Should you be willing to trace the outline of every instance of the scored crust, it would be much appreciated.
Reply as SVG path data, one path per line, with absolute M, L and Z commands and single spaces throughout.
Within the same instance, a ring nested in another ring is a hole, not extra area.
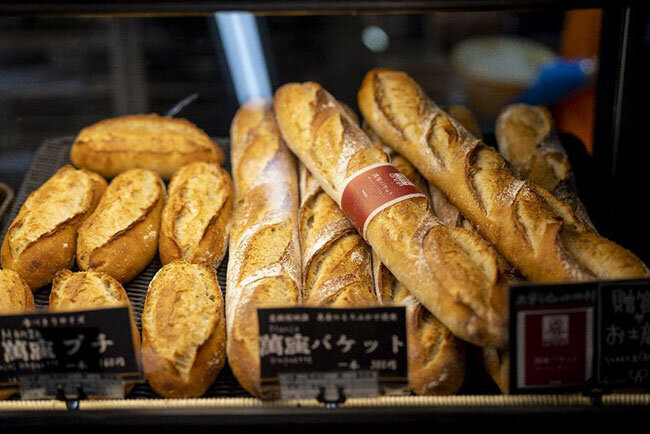
M 149 285 L 142 317 L 143 341 L 143 357 L 145 374 L 153 389 L 163 397 L 186 398 L 201 396 L 212 383 L 225 363 L 225 323 L 223 299 L 214 269 L 204 264 L 191 264 L 181 260 L 177 260 L 165 265 L 156 275 Z
M 298 229 L 298 194 L 297 169 L 294 157 L 282 141 L 269 103 L 252 102 L 242 107 L 235 116 L 231 125 L 232 171 L 236 195 L 230 239 L 226 300 L 226 313 L 228 333 L 227 349 L 229 364 L 241 386 L 254 395 L 260 396 L 259 335 L 257 319 L 257 307 L 284 307 L 296 305 L 301 299 L 300 251 Z
M 227 172 L 216 164 L 197 162 L 182 167 L 175 173 L 169 185 L 168 196 L 162 215 L 159 251 L 162 263 L 166 264 L 176 259 L 183 259 L 188 262 L 205 262 L 217 268 L 225 255 L 229 231 L 233 192 L 232 182 Z
M 77 231 L 79 227 L 95 208 L 106 188 L 106 182 L 100 175 L 84 170 L 75 170 L 72 166 L 66 165 L 60 169 L 40 187 L 29 195 L 8 230 L 2 246 L 2 263 L 4 267 L 18 272 L 32 289 L 36 289 L 49 283 L 57 272 L 62 269 L 71 267 L 74 261 Z
M 34 299 L 31 289 L 18 273 L 12 270 L 0 269 L 0 315 L 28 312 L 34 310 Z
M 110 184 L 96 209 L 80 228 L 77 243 L 77 262 L 81 270 L 104 271 L 123 283 L 132 279 L 153 259 L 157 250 L 160 221 L 160 216 L 164 204 L 165 188 L 163 182 L 155 172 L 142 169 L 132 169 L 116 177 Z
M 124 289 L 120 283 L 105 273 L 91 271 L 74 273 L 69 270 L 60 271 L 53 281 L 49 302 L 50 311 L 55 312 L 110 307 L 129 306 L 130 302 Z
M 205 132 L 192 123 L 184 119 L 161 117 L 156 114 L 139 114 L 103 120 L 81 130 L 74 142 L 71 151 L 71 160 L 76 166 L 88 168 L 108 177 L 112 177 L 128 169 L 141 168 L 157 171 L 164 179 L 169 179 L 175 170 L 191 162 L 202 161 L 220 164 L 224 162 L 224 154 Z

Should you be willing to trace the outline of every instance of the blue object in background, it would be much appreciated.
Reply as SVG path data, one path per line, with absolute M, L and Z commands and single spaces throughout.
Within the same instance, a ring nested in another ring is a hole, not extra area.
M 525 91 L 517 101 L 533 105 L 550 105 L 560 100 L 574 92 L 585 87 L 592 83 L 595 76 L 597 67 L 596 62 L 590 59 L 582 59 L 572 60 L 558 59 L 541 67 L 538 75 L 533 85 Z

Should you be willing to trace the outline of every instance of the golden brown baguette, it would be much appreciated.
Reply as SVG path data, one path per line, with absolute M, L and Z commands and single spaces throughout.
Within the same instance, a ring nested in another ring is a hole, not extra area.
M 371 220 L 367 227 L 367 240 L 379 258 L 390 270 L 418 299 L 427 308 L 457 336 L 480 345 L 504 345 L 506 337 L 505 286 L 497 265 L 496 252 L 476 234 L 461 228 L 448 228 L 440 224 L 430 212 L 426 197 L 412 197 L 386 207 Z M 329 196 L 340 202 L 343 180 L 361 169 L 379 163 L 387 163 L 388 157 L 379 147 L 375 146 L 328 92 L 315 83 L 295 84 L 284 85 L 276 93 L 274 99 L 275 114 L 283 136 L 288 145 L 298 156 Z
M 373 254 L 373 267 L 375 287 L 381 305 L 404 305 L 407 310 L 407 348 L 409 379 L 409 388 L 418 395 L 448 395 L 456 393 L 460 388 L 465 378 L 466 366 L 466 353 L 465 344 L 457 338 L 420 303 L 408 290 L 405 285 L 399 282 L 379 259 Z
M 510 371 L 509 350 L 487 347 L 482 348 L 478 348 L 478 353 L 482 363 L 486 370 L 503 394 L 509 394 L 509 383 Z
M 240 108 L 232 121 L 231 134 L 232 171 L 236 197 L 230 240 L 226 302 L 227 331 L 228 335 L 227 350 L 230 367 L 241 385 L 253 395 L 260 396 L 259 335 L 257 316 L 257 307 L 292 307 L 301 301 L 301 266 L 298 227 L 298 186 L 296 161 L 281 139 L 269 102 L 251 102 Z
M 233 199 L 232 182 L 228 173 L 216 164 L 201 162 L 196 162 L 182 167 L 175 172 L 169 184 L 167 201 L 163 210 L 160 231 L 159 254 L 163 265 L 178 259 L 193 263 L 204 262 L 216 268 L 221 262 L 226 253 Z
M 550 112 L 545 107 L 522 104 L 515 104 L 505 108 L 497 119 L 495 131 L 499 150 L 506 160 L 513 165 L 520 177 L 536 183 L 562 201 L 567 203 L 572 207 L 577 218 L 593 229 L 593 225 L 584 206 L 578 196 L 573 175 L 568 157 L 553 126 L 553 120 Z
M 19 274 L 12 270 L 0 269 L 0 315 L 4 315 L 19 314 L 34 311 L 34 301 L 32 291 L 25 281 L 21 278 Z M 8 388 L 0 389 L 0 401 L 7 399 L 17 392 L 17 388 L 12 387 Z
M 475 137 L 483 140 L 483 136 L 479 126 L 476 118 L 472 112 L 467 108 L 463 106 L 457 105 L 451 105 L 446 108 L 446 112 L 451 116 L 467 130 L 471 134 Z
M 153 171 L 141 169 L 132 169 L 121 174 L 113 179 L 92 215 L 80 227 L 77 242 L 77 262 L 80 269 L 105 272 L 122 283 L 128 282 L 141 272 L 154 257 L 157 250 L 161 214 L 165 199 L 165 187 L 159 176 Z
M 71 151 L 71 160 L 75 166 L 89 169 L 110 178 L 130 169 L 139 168 L 155 171 L 167 181 L 177 169 L 191 162 L 202 161 L 218 164 L 224 163 L 224 154 L 204 131 L 185 119 L 181 119 L 161 117 L 155 114 L 139 114 L 103 120 L 81 130 L 73 143 Z
M 106 182 L 100 175 L 84 170 L 76 170 L 70 166 L 65 166 L 60 169 L 40 187 L 29 195 L 8 230 L 2 246 L 2 268 L 17 271 L 33 290 L 49 284 L 57 272 L 63 269 L 70 268 L 74 263 L 78 227 L 92 214 L 106 188 Z
M 634 254 L 594 233 L 572 215 L 572 210 L 540 187 L 517 178 L 512 169 L 499 153 L 472 136 L 454 120 L 436 106 L 407 74 L 378 68 L 367 74 L 358 95 L 359 105 L 365 119 L 384 141 L 410 160 L 426 178 L 443 192 L 447 197 L 501 252 L 523 275 L 533 281 L 558 282 L 604 279 L 635 278 L 649 275 L 648 269 Z
M 300 184 L 301 204 L 299 214 L 299 229 L 302 258 L 304 303 L 311 306 L 358 307 L 376 305 L 377 299 L 373 286 L 371 271 L 371 256 L 370 249 L 342 212 L 338 206 L 322 189 L 318 183 L 303 165 L 300 165 Z
M 149 285 L 142 315 L 142 336 L 144 373 L 149 383 L 156 393 L 166 398 L 192 398 L 201 396 L 211 385 L 224 365 L 226 356 L 225 352 L 226 340 L 224 307 L 222 294 L 214 268 L 207 264 L 190 264 L 180 259 L 165 265 L 154 277 Z

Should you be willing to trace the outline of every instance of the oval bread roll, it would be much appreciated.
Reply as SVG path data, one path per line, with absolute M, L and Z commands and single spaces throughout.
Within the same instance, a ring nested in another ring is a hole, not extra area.
M 25 281 L 21 278 L 19 274 L 12 270 L 4 270 L 0 269 L 0 315 L 18 314 L 26 312 L 30 312 L 34 310 L 34 301 L 32 291 Z M 18 390 L 14 388 L 8 389 L 0 389 L 0 401 L 4 400 L 12 396 Z
M 179 260 L 164 266 L 156 275 L 149 286 L 142 316 L 143 350 L 143 358 L 145 375 L 151 386 L 160 396 L 167 398 L 191 398 L 201 396 L 213 382 L 224 365 L 226 357 L 225 350 L 226 342 L 224 304 L 216 273 L 213 268 L 204 264 L 192 264 Z
M 156 171 L 167 181 L 177 169 L 191 162 L 202 161 L 220 164 L 224 161 L 224 154 L 205 132 L 189 121 L 182 119 L 161 117 L 155 114 L 139 114 L 103 120 L 85 128 L 76 137 L 71 150 L 71 159 L 74 165 L 92 170 L 106 177 L 113 177 L 129 169 L 140 168 Z
M 173 176 L 169 186 L 167 202 L 162 213 L 159 252 L 162 263 L 167 264 L 179 258 L 192 263 L 204 262 L 216 268 L 222 261 L 226 251 L 229 231 L 233 197 L 232 182 L 228 173 L 218 165 L 204 162 L 195 162 L 180 168 Z
M 18 273 L 12 270 L 4 269 L 0 269 L 0 315 L 19 314 L 25 312 L 29 312 L 34 310 L 34 299 L 31 289 Z
M 49 284 L 57 272 L 73 265 L 75 256 L 77 231 L 79 227 L 94 210 L 106 188 L 106 182 L 100 175 L 84 170 L 76 170 L 70 165 L 63 167 L 39 188 L 30 194 L 9 228 L 3 243 L 1 253 L 2 267 L 16 271 L 33 290 Z
M 63 270 L 57 274 L 52 283 L 52 289 L 49 300 L 49 312 L 60 312 L 108 308 L 126 306 L 131 313 L 131 327 L 134 347 L 138 354 L 141 346 L 138 330 L 135 323 L 131 304 L 126 292 L 121 284 L 106 273 L 90 271 L 74 273 L 68 270 Z M 134 382 L 124 382 L 125 395 L 133 388 Z
M 111 182 L 95 211 L 80 228 L 77 243 L 77 262 L 80 269 L 105 272 L 122 283 L 128 282 L 141 272 L 154 257 L 157 251 L 161 212 L 164 206 L 165 188 L 159 176 L 153 171 L 141 169 L 133 169 L 118 176 Z

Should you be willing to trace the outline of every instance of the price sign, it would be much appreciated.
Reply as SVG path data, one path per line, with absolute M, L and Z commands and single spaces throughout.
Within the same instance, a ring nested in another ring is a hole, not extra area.
M 262 393 L 264 397 L 288 399 L 316 398 L 322 401 L 335 402 L 350 397 L 368 397 L 383 394 L 402 394 L 408 392 L 405 307 L 386 307 L 359 309 L 299 308 L 258 309 L 260 337 L 260 358 Z
M 598 382 L 613 387 L 650 387 L 650 281 L 628 281 L 610 282 L 601 284 L 599 290 L 598 345 Z
M 573 389 L 579 389 L 592 377 L 593 367 L 593 353 L 594 317 L 597 295 L 597 288 L 593 283 L 565 285 L 525 286 L 512 287 L 510 293 L 510 318 L 511 323 L 510 338 L 511 370 L 510 393 L 525 393 Z
M 50 393 L 58 387 L 45 379 L 50 375 L 55 383 L 59 381 L 62 389 L 67 390 L 72 386 L 63 387 L 74 380 L 64 378 L 66 374 L 74 375 L 99 373 L 122 377 L 139 377 L 139 366 L 131 323 L 129 309 L 125 307 L 61 313 L 40 313 L 0 316 L 0 386 L 13 386 L 20 380 L 24 396 L 30 396 L 30 385 L 39 385 L 38 397 L 54 396 Z M 86 375 L 77 378 L 89 380 L 86 390 L 101 390 L 96 384 L 98 376 Z M 83 382 L 76 387 L 83 387 Z

